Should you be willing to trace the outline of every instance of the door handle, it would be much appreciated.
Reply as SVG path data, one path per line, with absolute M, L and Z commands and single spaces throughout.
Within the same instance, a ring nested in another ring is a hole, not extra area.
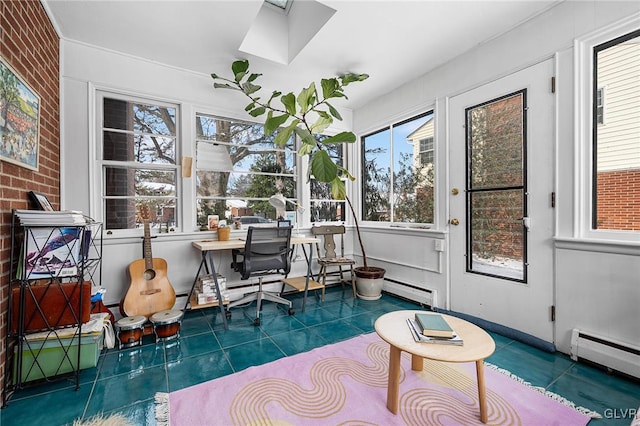
M 451 218 L 449 222 L 450 224 L 455 226 L 459 225 L 459 220 L 456 218 Z

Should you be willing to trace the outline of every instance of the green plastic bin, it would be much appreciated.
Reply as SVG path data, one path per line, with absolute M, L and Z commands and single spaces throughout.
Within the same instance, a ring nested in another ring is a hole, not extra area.
M 21 382 L 27 382 L 71 372 L 76 370 L 78 351 L 78 337 L 58 339 L 54 336 L 44 340 L 36 340 L 25 342 L 23 346 L 22 357 Z M 83 333 L 81 337 L 80 365 L 79 369 L 96 367 L 102 346 L 103 332 L 95 333 Z M 15 384 L 17 376 L 18 364 L 17 366 L 18 357 L 14 356 L 13 376 Z M 68 355 L 65 357 L 65 348 Z

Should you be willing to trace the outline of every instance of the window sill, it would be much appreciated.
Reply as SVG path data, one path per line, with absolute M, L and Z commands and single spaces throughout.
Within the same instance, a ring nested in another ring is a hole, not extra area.
M 613 254 L 633 255 L 640 256 L 640 241 L 621 241 L 594 239 L 577 238 L 555 238 L 555 249 L 565 249 L 582 251 L 599 252 Z

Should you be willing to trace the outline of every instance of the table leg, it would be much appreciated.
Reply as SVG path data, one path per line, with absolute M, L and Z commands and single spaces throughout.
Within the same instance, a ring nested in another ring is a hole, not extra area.
M 397 415 L 398 407 L 400 372 L 401 350 L 393 345 L 390 345 L 389 364 L 388 388 L 387 401 L 387 406 L 388 410 Z
M 422 371 L 423 369 L 424 363 L 424 359 L 421 357 L 417 355 L 412 354 L 412 370 L 415 371 Z
M 487 411 L 486 394 L 484 375 L 484 365 L 483 360 L 476 360 L 477 381 L 479 401 L 480 416 L 482 423 L 487 423 L 488 419 Z

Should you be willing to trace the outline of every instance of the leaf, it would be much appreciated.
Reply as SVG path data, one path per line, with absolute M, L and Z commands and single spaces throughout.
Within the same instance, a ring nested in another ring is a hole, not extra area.
M 301 90 L 297 98 L 297 102 L 300 108 L 301 113 L 304 114 L 310 109 L 313 104 L 315 100 L 315 83 L 312 82 L 308 88 Z
M 331 183 L 331 194 L 333 199 L 338 200 L 344 200 L 346 197 L 346 189 L 343 181 L 338 177 L 336 177 Z
M 317 141 L 313 136 L 307 129 L 300 127 L 295 127 L 294 130 L 295 132 L 301 140 L 303 144 L 311 145 L 311 146 L 315 147 L 317 143 Z
M 333 118 L 327 113 L 323 111 L 318 111 L 319 118 L 311 127 L 311 131 L 314 133 L 320 134 L 333 122 Z
M 313 156 L 311 162 L 311 168 L 313 175 L 315 179 L 321 182 L 332 182 L 337 176 L 337 165 L 331 159 L 328 154 L 325 150 L 317 150 Z
M 290 138 L 292 133 L 296 127 L 299 123 L 299 120 L 293 120 L 288 126 L 280 130 L 276 136 L 273 142 L 278 146 L 285 146 L 287 142 Z
M 347 86 L 349 84 L 353 82 L 357 82 L 366 80 L 370 76 L 367 74 L 357 74 L 349 73 L 340 77 L 343 86 Z
M 257 73 L 253 73 L 248 77 L 247 82 L 252 82 L 256 79 L 262 75 L 262 74 Z
M 315 146 L 307 144 L 301 144 L 300 149 L 299 147 L 298 154 L 299 156 L 303 156 L 308 155 L 312 153 L 315 147 Z
M 277 97 L 281 95 L 281 92 L 277 91 L 273 91 L 270 97 L 267 102 L 267 105 L 270 106 L 272 100 Z
M 338 89 L 339 83 L 337 79 L 336 78 L 332 78 L 330 79 L 322 79 L 321 82 L 322 92 L 323 94 L 323 98 L 326 99 L 335 97 L 334 92 Z
M 282 103 L 285 107 L 287 111 L 290 115 L 295 115 L 296 113 L 296 108 L 295 97 L 293 93 L 288 93 L 280 98 L 280 99 Z
M 247 111 L 247 112 L 255 108 L 255 102 L 253 102 L 249 104 L 245 107 L 245 111 Z
M 214 88 L 218 89 L 220 88 L 236 90 L 240 90 L 239 88 L 226 83 L 214 83 Z
M 345 168 L 342 166 L 338 165 L 338 168 L 341 173 L 340 172 L 340 177 L 343 177 L 343 175 L 347 175 L 346 176 L 349 180 L 353 182 L 356 178 Z
M 243 91 L 248 95 L 256 92 L 260 90 L 261 86 L 248 82 L 246 82 L 241 85 Z
M 273 116 L 273 112 L 269 111 L 267 118 L 264 125 L 264 132 L 266 137 L 270 135 L 283 124 L 286 122 L 289 117 L 289 114 L 284 114 L 277 116 Z
M 257 117 L 265 113 L 266 111 L 267 110 L 263 107 L 259 107 L 257 108 L 256 108 L 251 111 L 249 111 L 249 114 L 254 117 Z
M 342 117 L 339 113 L 332 105 L 327 102 L 324 103 L 328 106 L 330 114 L 335 118 L 340 121 L 342 121 Z
M 352 132 L 342 132 L 323 140 L 322 143 L 326 145 L 327 144 L 348 143 L 352 143 L 356 141 L 356 135 Z
M 249 61 L 247 60 L 237 60 L 239 61 L 234 61 L 232 64 L 232 71 L 234 75 L 235 79 L 236 82 L 240 82 L 246 73 L 249 67 Z

